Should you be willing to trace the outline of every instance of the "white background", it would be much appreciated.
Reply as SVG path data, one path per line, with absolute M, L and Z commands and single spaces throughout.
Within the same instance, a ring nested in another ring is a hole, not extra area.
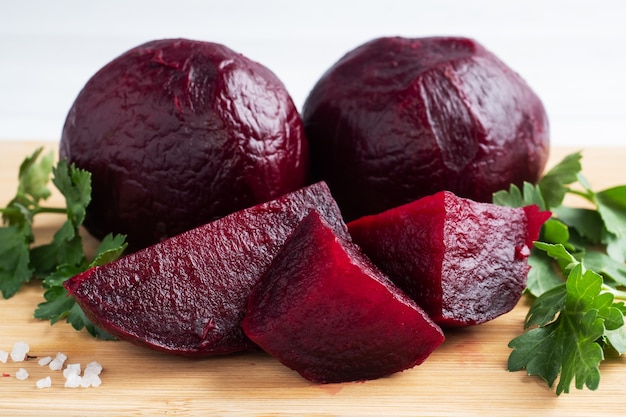
M 113 0 L 91 1 L 0 0 L 0 140 L 58 140 L 69 107 L 88 78 L 107 62 L 136 45 L 159 38 L 182 37 L 221 43 L 267 66 L 283 80 L 299 109 L 313 85 L 323 72 L 347 51 L 372 38 L 391 35 L 414 37 L 438 35 L 456 35 L 474 38 L 497 55 L 522 76 L 542 99 L 551 118 L 552 145 L 590 146 L 626 146 L 626 2 L 621 0 L 534 0 L 516 1 L 494 0 L 465 1 L 459 0 L 427 1 L 319 0 L 304 2 L 293 0 L 235 1 Z

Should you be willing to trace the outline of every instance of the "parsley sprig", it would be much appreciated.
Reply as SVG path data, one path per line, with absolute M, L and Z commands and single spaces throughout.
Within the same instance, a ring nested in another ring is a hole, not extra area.
M 552 211 L 553 215 L 543 226 L 539 241 L 535 244 L 528 262 L 532 267 L 529 273 L 526 291 L 533 301 L 524 323 L 525 332 L 511 341 L 509 347 L 513 349 L 508 359 L 508 369 L 514 372 L 525 368 L 529 375 L 536 375 L 545 380 L 551 388 L 558 378 L 556 394 L 568 393 L 573 382 L 577 389 L 597 390 L 600 380 L 599 366 L 609 349 L 620 354 L 626 352 L 626 330 L 624 323 L 626 292 L 626 186 L 619 186 L 595 192 L 581 173 L 581 154 L 578 152 L 567 156 L 544 176 L 537 185 L 525 183 L 521 189 L 513 185 L 509 189 L 495 193 L 493 199 L 496 204 L 517 207 L 536 203 L 541 209 Z M 578 196 L 586 202 L 579 207 L 564 206 L 564 197 L 569 194 Z
M 89 172 L 68 164 L 66 160 L 59 160 L 55 167 L 53 152 L 43 155 L 43 148 L 38 148 L 32 155 L 26 158 L 20 166 L 18 177 L 18 188 L 15 196 L 5 208 L 0 208 L 2 223 L 0 230 L 0 290 L 5 300 L 14 296 L 24 284 L 34 279 L 40 280 L 45 290 L 45 301 L 39 304 L 34 314 L 36 318 L 50 320 L 52 324 L 65 318 L 76 330 L 87 329 L 92 335 L 107 339 L 112 337 L 92 324 L 62 285 L 65 280 L 91 267 L 112 261 L 121 255 L 126 247 L 125 237 L 121 235 L 105 237 L 97 248 L 93 259 L 87 259 L 79 229 L 84 220 L 87 206 L 91 199 L 91 176 Z M 55 233 L 51 242 L 34 246 L 34 219 L 40 213 L 56 213 L 65 216 L 65 220 Z M 43 204 L 52 194 L 48 186 L 52 175 L 52 182 L 65 199 L 65 207 L 48 207 Z

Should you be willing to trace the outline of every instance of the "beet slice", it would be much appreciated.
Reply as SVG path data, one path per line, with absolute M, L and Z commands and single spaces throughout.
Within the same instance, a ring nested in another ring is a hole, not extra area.
M 325 183 L 318 183 L 271 201 L 232 214 L 121 258 L 112 263 L 91 269 L 66 281 L 65 286 L 76 300 L 87 316 L 96 325 L 121 339 L 146 347 L 187 356 L 204 356 L 222 354 L 249 349 L 255 346 L 243 334 L 241 324 L 250 290 L 265 271 L 283 243 L 300 221 L 313 209 L 319 210 L 339 235 L 349 236 L 338 209 Z
M 403 293 L 362 254 L 357 246 L 335 234 L 317 212 L 313 211 L 302 222 L 287 241 L 266 273 L 250 295 L 247 312 L 243 321 L 243 328 L 247 336 L 267 352 L 309 380 L 325 383 L 365 380 L 383 377 L 415 366 L 423 362 L 444 340 L 443 332 L 414 302 Z
M 527 260 L 534 240 L 538 238 L 541 226 L 550 216 L 549 212 L 541 212 L 537 206 L 518 208 L 503 207 L 461 198 L 450 192 L 444 191 L 386 211 L 376 215 L 365 216 L 349 223 L 348 228 L 353 239 L 379 268 L 389 275 L 393 281 L 429 313 L 435 322 L 444 327 L 455 327 L 479 324 L 488 321 L 509 311 L 517 304 L 525 287 L 529 266 Z

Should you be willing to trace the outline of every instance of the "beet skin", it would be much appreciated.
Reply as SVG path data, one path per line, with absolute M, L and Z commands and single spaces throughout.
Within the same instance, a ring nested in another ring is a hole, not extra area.
M 477 42 L 463 38 L 437 37 L 416 39 L 394 38 L 378 38 L 362 45 L 345 55 L 326 72 L 312 89 L 303 107 L 302 115 L 311 152 L 311 167 L 314 178 L 328 183 L 347 221 L 369 214 L 373 214 L 443 190 L 478 201 L 489 202 L 494 191 L 509 188 L 511 183 L 521 186 L 523 181 L 536 182 L 544 169 L 549 149 L 548 119 L 541 101 L 522 78 Z
M 125 234 L 131 250 L 136 250 L 233 212 L 274 198 L 304 186 L 308 175 L 308 148 L 300 116 L 283 84 L 270 70 L 222 45 L 183 39 L 163 39 L 137 46 L 108 63 L 88 81 L 71 107 L 64 126 L 60 146 L 60 156 L 92 174 L 92 201 L 88 207 L 84 224 L 95 237 L 100 238 L 111 232 Z

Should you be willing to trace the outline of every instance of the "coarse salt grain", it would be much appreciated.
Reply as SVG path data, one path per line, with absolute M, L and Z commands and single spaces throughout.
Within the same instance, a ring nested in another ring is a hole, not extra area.
M 41 389 L 43 388 L 47 388 L 51 387 L 52 384 L 51 377 L 48 376 L 48 377 L 43 378 L 38 380 L 36 383 L 36 387 Z
M 76 388 L 80 386 L 82 378 L 78 375 L 74 373 L 70 373 L 66 378 L 66 380 L 64 386 L 67 388 Z
M 54 371 L 63 369 L 63 366 L 67 357 L 66 355 L 60 352 L 58 352 L 55 358 L 51 362 L 50 361 L 49 368 Z
M 101 364 L 95 361 L 94 361 L 90 363 L 85 367 L 84 375 L 90 373 L 95 375 L 99 375 L 101 372 L 103 368 Z
M 88 374 L 84 376 L 83 377 L 83 381 L 80 386 L 86 387 L 85 388 L 90 386 L 93 387 L 98 387 L 101 385 L 101 381 L 100 377 L 96 374 Z
M 63 374 L 65 378 L 69 378 L 67 377 L 72 374 L 76 375 L 80 375 L 81 373 L 81 367 L 80 363 L 75 363 L 77 364 L 68 364 L 64 370 L 63 369 Z
M 29 374 L 24 368 L 20 368 L 16 373 L 15 375 L 18 380 L 25 380 L 28 378 Z
M 99 376 L 103 368 L 101 364 L 96 361 L 92 361 L 85 367 L 83 375 L 81 377 L 81 367 L 80 363 L 68 364 L 62 373 L 66 379 L 65 387 L 71 388 L 82 387 L 96 387 L 100 386 L 102 382 Z M 28 353 L 30 349 L 29 345 L 21 341 L 14 344 L 13 349 L 10 354 L 8 352 L 0 350 L 0 362 L 7 363 L 9 355 L 14 362 L 20 362 L 29 358 Z M 49 366 L 51 370 L 62 370 L 68 356 L 59 351 L 54 359 L 50 356 L 42 357 L 37 361 L 40 366 Z M 50 376 L 36 380 L 36 386 L 41 389 L 52 387 L 52 380 Z M 15 374 L 16 379 L 23 380 L 27 379 L 29 376 L 28 370 L 21 368 Z M 10 374 L 2 374 L 5 376 L 10 376 Z
M 57 370 L 61 370 L 63 367 L 63 362 L 57 359 L 55 359 L 51 361 L 49 365 L 50 370 L 57 371 Z
M 45 356 L 47 357 L 40 358 L 38 362 L 38 363 L 40 366 L 44 366 L 49 365 L 49 364 L 52 360 L 53 359 L 49 356 Z
M 24 342 L 20 341 L 15 343 L 12 350 L 10 355 L 12 360 L 15 362 L 21 362 L 25 360 L 28 353 L 30 349 L 29 345 Z

